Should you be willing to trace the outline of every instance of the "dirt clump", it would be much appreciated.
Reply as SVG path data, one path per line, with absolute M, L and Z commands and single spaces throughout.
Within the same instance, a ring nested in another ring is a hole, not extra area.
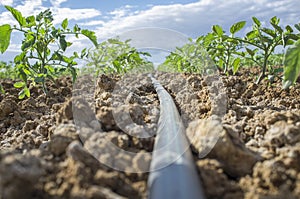
M 55 199 L 70 198 L 148 198 L 147 188 L 148 172 L 155 139 L 160 110 L 158 97 L 150 79 L 147 74 L 111 75 L 102 74 L 98 77 L 84 76 L 74 84 L 69 77 L 60 78 L 55 83 L 47 82 L 49 92 L 46 96 L 40 88 L 31 88 L 32 98 L 22 100 L 18 99 L 18 89 L 13 88 L 14 81 L 0 81 L 6 92 L 0 96 L 0 198 L 6 199 L 23 198 Z M 288 90 L 281 90 L 281 81 L 277 78 L 272 84 L 265 79 L 258 85 L 254 83 L 254 77 L 242 70 L 236 75 L 228 76 L 221 74 L 204 77 L 196 74 L 182 74 L 159 72 L 153 74 L 172 96 L 187 129 L 186 133 L 190 141 L 194 159 L 207 199 L 222 198 L 226 199 L 255 198 L 277 199 L 281 198 L 298 199 L 300 194 L 300 88 L 299 83 Z

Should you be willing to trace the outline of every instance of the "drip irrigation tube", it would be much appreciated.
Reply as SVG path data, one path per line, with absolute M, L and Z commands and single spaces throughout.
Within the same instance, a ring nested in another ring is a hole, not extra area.
M 189 148 L 189 144 L 185 135 L 185 130 L 179 114 L 171 96 L 169 94 L 163 87 L 153 76 L 149 75 L 158 95 L 160 102 L 160 114 L 152 159 L 150 167 L 150 173 L 148 181 L 149 199 L 205 199 L 200 180 L 195 167 L 191 152 Z

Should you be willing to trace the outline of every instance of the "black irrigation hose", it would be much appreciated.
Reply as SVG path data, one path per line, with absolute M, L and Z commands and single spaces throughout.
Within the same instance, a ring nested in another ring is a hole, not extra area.
M 150 199 L 205 199 L 201 184 L 196 169 L 185 133 L 185 129 L 182 122 L 179 114 L 171 96 L 168 93 L 157 80 L 150 75 L 153 84 L 158 94 L 160 102 L 160 116 L 158 124 L 158 127 L 150 169 L 150 173 L 148 182 L 149 196 Z

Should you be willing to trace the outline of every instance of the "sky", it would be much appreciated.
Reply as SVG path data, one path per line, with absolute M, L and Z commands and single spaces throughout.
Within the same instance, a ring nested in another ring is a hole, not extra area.
M 222 26 L 224 30 L 228 32 L 229 28 L 233 23 L 244 20 L 248 22 L 244 31 L 249 31 L 252 24 L 251 17 L 255 16 L 265 24 L 268 24 L 269 19 L 275 15 L 281 19 L 280 25 L 284 26 L 288 24 L 292 25 L 300 22 L 300 0 L 197 0 L 167 0 L 163 1 L 153 0 L 154 1 L 146 0 L 0 0 L 0 25 L 8 23 L 11 24 L 17 24 L 12 16 L 4 7 L 4 5 L 9 5 L 19 10 L 24 16 L 35 15 L 41 11 L 50 8 L 54 15 L 54 25 L 57 26 L 67 17 L 71 26 L 77 24 L 81 27 L 95 31 L 99 42 L 118 35 L 140 36 L 141 30 L 153 30 L 153 28 L 161 28 L 161 32 L 153 32 L 156 38 L 160 38 L 158 43 L 165 41 L 171 43 L 167 38 L 181 34 L 188 38 L 196 38 L 211 31 L 211 26 L 217 24 Z M 23 38 L 21 34 L 13 33 L 10 46 L 6 52 L 0 56 L 0 60 L 5 61 L 12 60 L 15 55 L 20 51 L 20 44 Z M 92 44 L 83 38 L 78 40 L 70 39 L 73 43 L 72 50 L 77 50 L 87 47 L 92 47 Z M 153 58 L 155 62 L 160 58 Z M 137 31 L 137 35 L 131 34 Z

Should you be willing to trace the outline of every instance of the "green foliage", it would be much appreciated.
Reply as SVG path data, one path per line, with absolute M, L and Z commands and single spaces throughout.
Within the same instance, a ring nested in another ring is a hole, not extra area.
M 1 26 L 0 27 L 0 52 L 3 53 L 5 52 L 9 45 L 10 41 L 11 31 L 12 31 L 10 25 L 6 24 Z
M 300 40 L 297 41 L 295 45 L 288 49 L 285 55 L 284 65 L 285 65 L 284 71 L 283 84 L 283 88 L 286 89 L 296 82 L 298 75 L 299 77 L 300 69 Z
M 97 49 L 89 53 L 88 67 L 95 67 L 96 74 L 103 73 L 114 73 L 123 74 L 129 72 L 134 72 L 140 71 L 140 72 L 144 71 L 145 72 L 153 70 L 153 64 L 145 59 L 145 58 L 151 54 L 144 52 L 140 52 L 129 44 L 130 40 L 123 42 L 117 38 L 115 39 L 109 39 L 103 42 L 98 45 Z M 91 68 L 83 69 L 83 73 L 92 69 Z
M 181 47 L 178 47 L 166 57 L 166 60 L 162 64 L 158 66 L 158 70 L 163 71 L 178 72 L 199 73 L 206 73 L 210 71 L 214 65 L 209 57 L 207 52 L 205 50 L 201 44 L 193 42 L 190 38 L 190 42 Z
M 255 17 L 252 18 L 253 21 L 252 30 L 248 32 L 244 38 L 237 38 L 239 37 L 233 38 L 237 41 L 242 42 L 244 47 L 246 51 L 240 54 L 246 59 L 249 59 L 262 68 L 262 72 L 257 81 L 258 84 L 266 75 L 266 70 L 268 69 L 269 61 L 270 56 L 273 54 L 276 47 L 281 46 L 285 47 L 289 45 L 293 44 L 293 42 L 299 38 L 298 35 L 292 33 L 293 29 L 289 26 L 286 26 L 285 29 L 279 26 L 280 19 L 276 17 L 271 18 L 270 21 L 271 28 L 263 27 L 261 22 Z
M 204 64 L 203 59 L 199 59 L 199 57 L 205 57 L 202 52 L 196 51 L 201 48 L 204 48 L 212 59 L 217 67 L 221 70 L 227 73 L 227 75 L 230 70 L 234 75 L 238 70 L 241 64 L 248 67 L 255 66 L 259 66 L 262 70 L 260 75 L 257 80 L 258 84 L 266 75 L 272 83 L 275 77 L 280 77 L 282 72 L 287 73 L 288 69 L 283 72 L 283 54 L 274 54 L 275 49 L 279 46 L 286 47 L 295 43 L 300 37 L 300 33 L 295 33 L 294 29 L 289 25 L 283 28 L 279 25 L 280 19 L 276 17 L 271 18 L 269 27 L 263 27 L 262 22 L 254 16 L 253 21 L 252 30 L 247 33 L 244 37 L 237 37 L 235 34 L 242 30 L 247 22 L 241 21 L 234 24 L 230 27 L 229 35 L 225 33 L 221 26 L 217 25 L 212 26 L 212 32 L 208 33 L 207 35 L 198 37 L 195 43 L 186 44 L 186 45 L 170 53 L 166 60 L 158 69 L 160 70 L 176 72 L 195 72 L 202 73 L 201 64 Z M 294 62 L 286 58 L 285 64 L 292 65 L 295 69 L 295 60 Z M 296 30 L 300 31 L 300 24 L 295 25 Z M 292 79 L 291 82 L 295 82 L 295 77 L 299 74 L 294 74 Z M 290 50 L 286 57 L 290 57 Z M 268 77 L 266 74 L 268 71 Z M 290 76 L 290 74 L 285 76 Z
M 225 32 L 220 25 L 214 25 L 212 28 L 212 32 L 207 34 L 206 36 L 202 36 L 197 39 L 197 43 L 205 47 L 211 57 L 218 67 L 226 73 L 230 70 L 235 74 L 239 68 L 241 61 L 239 50 L 242 48 L 242 43 L 239 41 L 234 39 L 237 32 L 238 32 L 245 26 L 246 22 L 245 21 L 241 21 L 234 24 L 230 27 L 230 35 L 225 34 Z
M 0 61 L 0 79 L 17 79 L 18 77 L 18 72 L 16 68 L 17 67 L 14 67 L 12 62 L 8 63 Z
M 97 39 L 93 31 L 85 30 L 81 30 L 76 24 L 71 31 L 68 27 L 68 20 L 66 19 L 62 21 L 61 28 L 54 27 L 53 23 L 53 17 L 51 11 L 48 9 L 41 12 L 36 16 L 23 17 L 19 11 L 9 6 L 4 6 L 10 12 L 18 23 L 20 25 L 12 27 L 8 24 L 0 26 L 0 42 L 1 40 L 0 49 L 1 53 L 5 52 L 9 45 L 11 32 L 15 30 L 22 32 L 24 36 L 21 47 L 22 52 L 14 58 L 14 62 L 18 70 L 19 76 L 23 83 L 24 84 L 16 84 L 15 86 L 22 89 L 19 94 L 20 99 L 31 96 L 28 88 L 28 84 L 36 85 L 41 84 L 45 93 L 47 93 L 47 89 L 45 83 L 46 79 L 54 80 L 57 74 L 67 71 L 71 73 L 74 81 L 76 79 L 77 73 L 74 67 L 77 64 L 75 59 L 82 58 L 87 55 L 85 48 L 82 52 L 80 57 L 76 51 L 69 57 L 65 55 L 66 50 L 73 44 L 65 39 L 67 35 L 74 35 L 78 38 L 79 34 L 83 35 L 90 39 L 95 46 L 97 46 Z

